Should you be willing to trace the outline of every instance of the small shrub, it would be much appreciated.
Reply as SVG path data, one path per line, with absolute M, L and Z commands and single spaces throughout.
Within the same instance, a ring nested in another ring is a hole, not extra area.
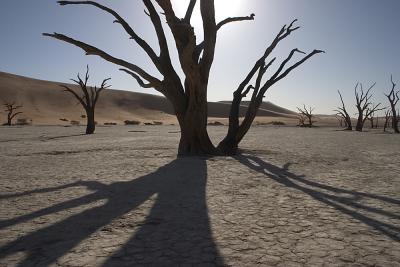
M 65 118 L 60 118 L 59 120 L 61 121 L 68 122 L 69 120 Z
M 86 115 L 81 115 L 81 118 L 85 119 L 86 117 Z
M 218 121 L 214 121 L 212 122 L 208 122 L 208 125 L 215 126 L 223 126 L 224 124 Z
M 272 121 L 267 124 L 274 125 L 286 125 L 284 122 L 280 121 Z
M 104 125 L 109 125 L 107 126 L 113 125 L 117 125 L 117 123 L 113 122 L 105 122 Z
M 18 119 L 17 120 L 16 125 L 32 125 L 32 120 L 29 120 L 25 118 L 20 118 Z
M 124 121 L 125 125 L 139 125 L 140 123 L 140 121 L 132 120 L 126 120 Z
M 70 123 L 71 125 L 75 126 L 79 126 L 80 124 L 80 122 L 75 120 L 71 120 Z
M 163 123 L 159 121 L 153 121 L 153 125 L 162 125 Z

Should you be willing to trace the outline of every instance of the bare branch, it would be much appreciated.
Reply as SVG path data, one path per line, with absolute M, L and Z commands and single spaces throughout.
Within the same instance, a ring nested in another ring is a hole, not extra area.
M 96 55 L 108 61 L 121 66 L 129 69 L 135 72 L 141 76 L 146 80 L 152 83 L 157 84 L 161 84 L 161 81 L 154 77 L 149 74 L 141 68 L 134 64 L 128 62 L 124 60 L 114 57 L 99 49 L 95 47 L 77 40 L 71 38 L 62 34 L 54 33 L 55 34 L 43 33 L 43 35 L 57 39 L 74 45 L 80 48 L 86 52 L 86 55 Z
M 65 85 L 60 84 L 59 86 L 65 89 L 64 91 L 71 93 L 79 102 L 86 110 L 87 106 L 87 105 L 84 100 L 83 102 L 83 97 L 81 97 L 73 90 L 67 86 Z
M 190 23 L 190 22 L 194 8 L 196 4 L 197 0 L 190 0 L 190 2 L 187 9 L 184 19 L 183 19 L 185 23 Z
M 223 26 L 229 23 L 233 22 L 246 21 L 250 20 L 254 20 L 255 14 L 253 13 L 249 16 L 233 17 L 229 17 L 219 22 L 216 27 L 217 27 L 217 31 L 218 30 Z
M 111 9 L 96 2 L 92 1 L 58 1 L 59 4 L 63 6 L 66 5 L 91 5 L 96 7 L 114 16 L 116 20 L 115 19 L 114 23 L 119 23 L 136 43 L 145 51 L 156 66 L 159 64 L 158 58 L 154 51 L 147 42 L 137 35 L 135 31 L 132 28 L 118 13 Z
M 293 70 L 305 62 L 310 58 L 315 55 L 321 53 L 325 53 L 325 51 L 319 50 L 313 50 L 312 52 L 307 55 L 302 59 L 296 63 L 294 64 L 290 67 L 284 72 L 275 79 L 274 82 L 275 83 L 285 77 Z
M 150 88 L 155 87 L 150 83 L 144 83 L 142 79 L 136 74 L 133 72 L 126 69 L 122 69 L 123 68 L 119 69 L 119 70 L 129 74 L 130 75 L 134 78 L 135 78 L 139 85 L 144 88 Z
M 250 16 L 234 17 L 230 17 L 225 19 L 217 24 L 217 31 L 223 26 L 231 22 L 246 21 L 250 20 L 254 20 L 254 18 L 255 14 L 251 14 Z M 204 48 L 204 41 L 197 45 L 194 54 L 194 56 L 196 60 L 197 62 Z

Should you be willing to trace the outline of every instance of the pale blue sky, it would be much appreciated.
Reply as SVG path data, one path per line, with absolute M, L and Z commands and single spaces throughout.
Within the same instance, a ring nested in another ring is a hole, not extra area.
M 307 52 L 315 48 L 325 50 L 326 54 L 318 55 L 268 91 L 265 99 L 285 107 L 292 109 L 303 104 L 315 106 L 317 113 L 332 113 L 338 102 L 337 90 L 341 89 L 346 103 L 353 105 L 353 89 L 358 80 L 368 85 L 376 80 L 375 101 L 386 104 L 384 94 L 390 86 L 389 78 L 391 73 L 400 86 L 400 0 L 221 0 L 217 0 L 217 16 L 219 20 L 227 16 L 229 10 L 231 16 L 256 14 L 255 21 L 238 23 L 225 26 L 219 33 L 215 61 L 212 69 L 209 87 L 209 101 L 231 100 L 233 91 L 282 26 L 295 18 L 299 19 L 298 23 L 302 28 L 284 41 L 275 52 L 275 57 L 284 58 L 291 49 L 296 47 Z M 42 32 L 59 32 L 94 45 L 116 56 L 129 60 L 158 75 L 145 54 L 127 36 L 120 26 L 112 23 L 113 17 L 90 6 L 71 6 L 61 7 L 53 0 L 2 0 L 0 6 L 0 70 L 36 78 L 64 82 L 75 76 L 78 71 L 83 72 L 86 64 L 90 64 L 93 81 L 99 83 L 104 77 L 112 77 L 113 88 L 144 92 L 155 93 L 154 89 L 141 89 L 132 78 L 118 71 L 118 67 L 93 56 L 88 57 L 78 48 L 62 42 L 41 36 Z M 153 28 L 148 18 L 144 13 L 142 1 L 136 0 L 116 0 L 112 1 L 97 1 L 113 8 L 129 21 L 136 31 L 156 49 L 157 45 Z M 187 6 L 187 0 L 174 0 L 178 10 L 182 11 Z M 197 35 L 201 38 L 201 30 Z

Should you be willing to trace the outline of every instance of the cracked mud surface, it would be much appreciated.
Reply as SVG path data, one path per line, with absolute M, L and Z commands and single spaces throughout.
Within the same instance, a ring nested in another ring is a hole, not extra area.
M 240 156 L 207 158 L 203 157 L 175 158 L 179 135 L 178 128 L 171 126 L 115 127 L 99 127 L 93 136 L 80 135 L 84 128 L 40 127 L 0 128 L 0 266 L 216 266 L 400 266 L 400 136 L 377 132 L 361 133 L 336 131 L 332 129 L 309 129 L 262 127 L 253 127 L 241 145 L 243 150 Z M 226 127 L 210 127 L 210 133 L 215 143 L 225 134 Z

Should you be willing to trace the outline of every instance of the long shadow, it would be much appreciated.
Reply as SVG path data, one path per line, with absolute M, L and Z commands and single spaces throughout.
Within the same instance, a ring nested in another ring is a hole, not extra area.
M 400 241 L 400 213 L 396 213 L 378 208 L 368 205 L 359 203 L 360 200 L 372 199 L 381 201 L 386 205 L 400 205 L 400 200 L 375 194 L 360 192 L 352 190 L 348 190 L 331 186 L 308 180 L 304 175 L 297 175 L 289 170 L 290 163 L 286 163 L 282 168 L 269 163 L 255 156 L 242 154 L 236 157 L 238 161 L 251 169 L 264 174 L 271 178 L 275 181 L 288 187 L 294 188 L 331 207 L 371 227 L 392 239 L 396 241 Z M 382 219 L 373 218 L 362 213 L 362 211 L 380 216 Z M 394 225 L 385 221 L 390 219 L 394 220 L 398 220 L 399 224 Z M 336 194 L 344 194 L 347 196 L 341 196 Z
M 84 186 L 92 190 L 98 190 L 98 187 L 101 187 L 106 185 L 96 181 L 79 181 L 73 183 L 57 186 L 47 188 L 43 188 L 25 191 L 23 192 L 11 194 L 0 194 L 0 200 L 5 199 L 21 197 L 34 194 L 43 193 L 47 193 L 69 188 L 71 187 L 75 187 Z
M 131 223 L 140 227 L 123 247 L 119 253 L 124 255 L 123 259 L 115 255 L 106 260 L 105 266 L 114 266 L 142 264 L 160 264 L 206 263 L 223 264 L 223 260 L 220 255 L 214 242 L 211 231 L 206 200 L 207 169 L 205 160 L 200 158 L 183 158 L 175 160 L 152 173 L 126 182 L 118 182 L 108 185 L 101 184 L 96 182 L 85 182 L 78 184 L 90 187 L 94 192 L 79 198 L 73 199 L 33 213 L 0 222 L 1 227 L 10 226 L 49 214 L 92 203 L 101 200 L 106 200 L 105 204 L 87 209 L 49 226 L 35 231 L 12 241 L 0 248 L 0 259 L 21 251 L 25 252 L 27 256 L 16 266 L 49 266 L 91 235 L 127 213 L 134 210 L 141 204 L 153 196 L 156 198 L 155 203 L 144 222 L 138 222 L 132 221 Z M 40 193 L 62 188 L 50 188 L 27 193 Z M 74 183 L 68 186 L 78 186 Z M 133 229 L 128 227 L 126 231 Z

